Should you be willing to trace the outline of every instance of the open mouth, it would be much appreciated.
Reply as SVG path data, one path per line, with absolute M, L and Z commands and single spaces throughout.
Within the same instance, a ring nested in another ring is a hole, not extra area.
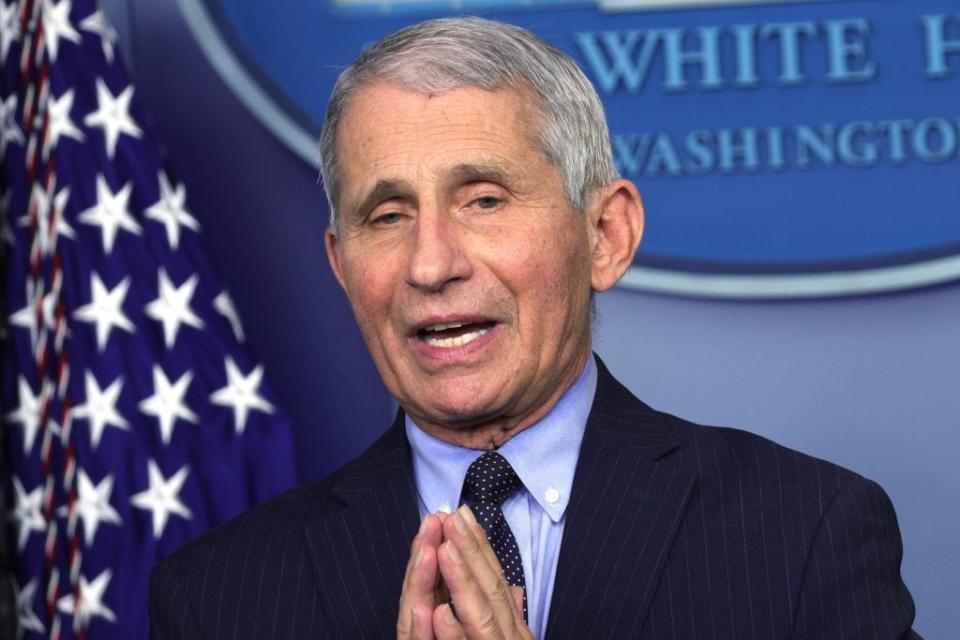
M 417 338 L 432 346 L 444 348 L 449 348 L 467 345 L 485 334 L 497 323 L 493 321 L 483 322 L 474 322 L 464 321 L 430 325 L 416 332 Z

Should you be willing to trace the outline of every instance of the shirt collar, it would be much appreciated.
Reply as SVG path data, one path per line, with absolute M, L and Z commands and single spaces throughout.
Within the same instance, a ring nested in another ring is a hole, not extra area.
M 596 389 L 597 371 L 595 361 L 590 357 L 578 379 L 563 395 L 547 415 L 506 442 L 498 451 L 508 460 L 529 493 L 555 523 L 560 521 L 568 504 L 581 443 Z M 405 416 L 405 428 L 412 450 L 415 481 L 423 507 L 429 512 L 455 509 L 459 503 L 463 480 L 470 464 L 484 452 L 447 443 L 422 431 L 409 416 Z

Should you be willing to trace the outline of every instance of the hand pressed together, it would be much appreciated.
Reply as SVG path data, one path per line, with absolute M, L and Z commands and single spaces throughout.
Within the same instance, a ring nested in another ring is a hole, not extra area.
M 397 632 L 399 640 L 452 640 L 456 639 L 493 640 L 533 639 L 532 635 L 524 620 L 522 610 L 522 588 L 509 586 L 494 551 L 469 507 L 463 506 L 452 514 L 427 514 L 413 543 L 401 593 Z

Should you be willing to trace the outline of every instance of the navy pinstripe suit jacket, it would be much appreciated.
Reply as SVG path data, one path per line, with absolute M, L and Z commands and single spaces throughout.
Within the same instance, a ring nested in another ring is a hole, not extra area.
M 844 469 L 738 430 L 701 427 L 651 409 L 629 394 L 600 363 L 597 393 L 585 434 L 566 517 L 547 634 L 550 639 L 625 638 L 913 638 L 914 604 L 900 576 L 901 542 L 893 507 L 880 486 Z M 400 418 L 368 451 L 329 478 L 272 499 L 181 548 L 155 569 L 150 600 L 152 632 L 155 638 L 388 638 L 394 635 L 401 582 L 419 519 L 409 448 Z

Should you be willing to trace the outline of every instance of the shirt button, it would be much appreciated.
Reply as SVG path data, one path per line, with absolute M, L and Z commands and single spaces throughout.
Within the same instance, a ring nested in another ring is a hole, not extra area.
M 560 494 L 558 490 L 553 488 L 549 488 L 545 493 L 545 498 L 548 503 L 553 504 L 557 503 L 560 498 Z
M 439 506 L 437 510 L 438 512 L 442 512 L 447 514 L 451 513 L 451 508 L 449 504 L 445 503 Z

